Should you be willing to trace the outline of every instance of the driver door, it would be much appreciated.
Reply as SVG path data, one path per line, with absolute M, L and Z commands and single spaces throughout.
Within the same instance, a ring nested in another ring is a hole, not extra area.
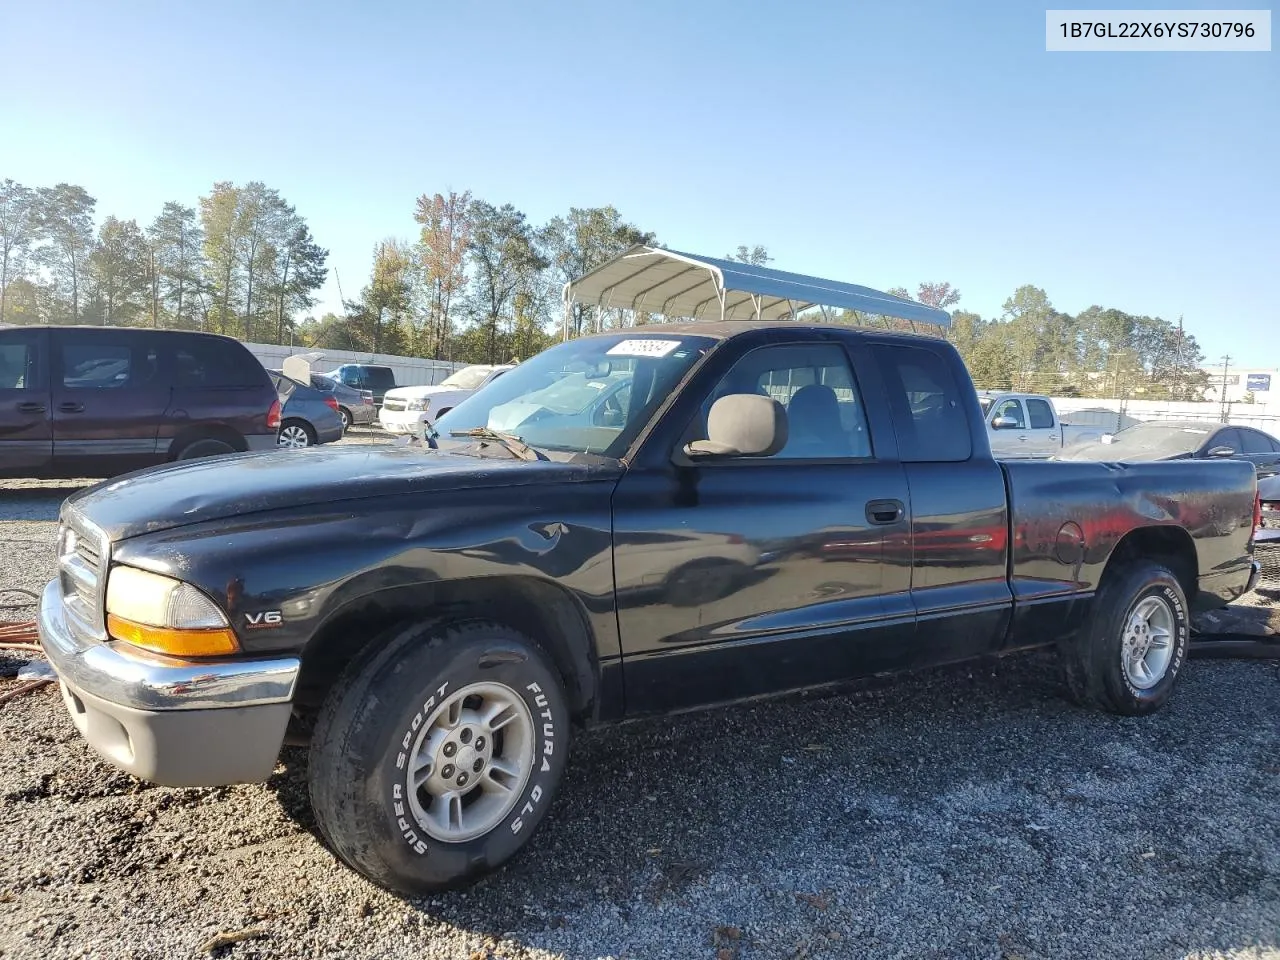
M 910 498 L 904 470 L 894 457 L 892 438 L 872 435 L 848 352 L 839 340 L 768 344 L 748 350 L 697 396 L 699 401 L 653 459 L 630 467 L 614 495 L 614 557 L 617 607 L 629 713 L 669 711 L 803 687 L 873 672 L 900 657 L 914 630 L 914 610 L 910 597 Z M 700 430 L 706 408 L 722 394 L 745 392 L 770 394 L 788 409 L 790 440 L 774 457 L 690 461 L 681 449 Z

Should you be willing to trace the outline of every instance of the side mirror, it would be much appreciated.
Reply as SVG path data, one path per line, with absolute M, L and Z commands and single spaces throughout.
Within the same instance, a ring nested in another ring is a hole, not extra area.
M 708 439 L 687 443 L 683 451 L 691 458 L 734 456 L 767 457 L 776 454 L 785 446 L 788 436 L 786 413 L 782 405 L 771 398 L 755 394 L 729 394 L 715 401 L 708 414 L 707 431 Z
M 1229 458 L 1235 456 L 1235 451 L 1232 447 L 1225 445 L 1221 445 L 1208 449 L 1207 456 L 1211 458 Z
M 1015 419 L 1008 417 L 999 416 L 994 418 L 991 422 L 991 428 L 997 430 L 1016 429 L 1018 425 Z

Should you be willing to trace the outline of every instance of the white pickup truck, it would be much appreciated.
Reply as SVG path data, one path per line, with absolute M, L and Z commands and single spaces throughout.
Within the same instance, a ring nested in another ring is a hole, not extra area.
M 1101 426 L 1073 426 L 1061 420 L 1050 398 L 1043 395 L 1006 392 L 980 391 L 978 395 L 983 412 L 993 455 L 998 459 L 1045 459 L 1056 455 L 1066 447 L 1081 441 L 1098 439 L 1106 430 Z

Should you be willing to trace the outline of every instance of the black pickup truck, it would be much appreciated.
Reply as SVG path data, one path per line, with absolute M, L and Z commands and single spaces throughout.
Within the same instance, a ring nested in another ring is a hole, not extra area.
M 75 725 L 116 766 L 162 785 L 211 785 L 267 779 L 284 743 L 309 743 L 310 796 L 323 834 L 346 863 L 388 889 L 422 891 L 464 884 L 499 866 L 525 844 L 553 801 L 574 728 L 847 682 L 862 677 L 1053 644 L 1078 699 L 1121 714 L 1148 714 L 1168 701 L 1187 654 L 1190 612 L 1226 604 L 1252 587 L 1256 486 L 1252 465 L 1232 462 L 1112 463 L 997 462 L 991 455 L 976 393 L 957 352 L 942 339 L 801 322 L 728 321 L 648 326 L 563 342 L 530 359 L 441 418 L 432 434 L 402 445 L 238 454 L 137 472 L 71 496 L 60 517 L 59 574 L 42 596 L 40 634 Z

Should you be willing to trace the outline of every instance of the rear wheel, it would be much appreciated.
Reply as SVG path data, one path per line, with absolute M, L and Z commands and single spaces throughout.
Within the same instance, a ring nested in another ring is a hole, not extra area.
M 316 444 L 316 435 L 312 427 L 303 421 L 295 419 L 285 420 L 281 425 L 278 436 L 278 446 L 290 448 L 307 447 Z
M 344 434 L 350 427 L 353 421 L 350 411 L 344 407 L 339 407 L 339 414 L 341 421 Z
M 1181 585 L 1169 569 L 1149 560 L 1126 565 L 1108 576 L 1095 601 L 1095 610 L 1088 625 L 1060 650 L 1067 681 L 1075 700 L 1124 715 L 1144 715 L 1159 709 L 1169 700 L 1187 655 L 1190 629 L 1187 601 Z
M 175 456 L 174 460 L 183 460 L 222 455 L 237 452 L 235 447 L 225 441 L 212 438 L 205 438 L 190 442 L 179 450 Z
M 568 747 L 569 715 L 560 680 L 550 660 L 531 639 L 505 626 L 484 622 L 403 627 L 382 647 L 357 659 L 335 684 L 317 719 L 308 762 L 309 793 L 320 830 L 342 860 L 372 881 L 397 892 L 412 894 L 464 885 L 496 869 L 525 845 L 549 807 L 562 773 Z

